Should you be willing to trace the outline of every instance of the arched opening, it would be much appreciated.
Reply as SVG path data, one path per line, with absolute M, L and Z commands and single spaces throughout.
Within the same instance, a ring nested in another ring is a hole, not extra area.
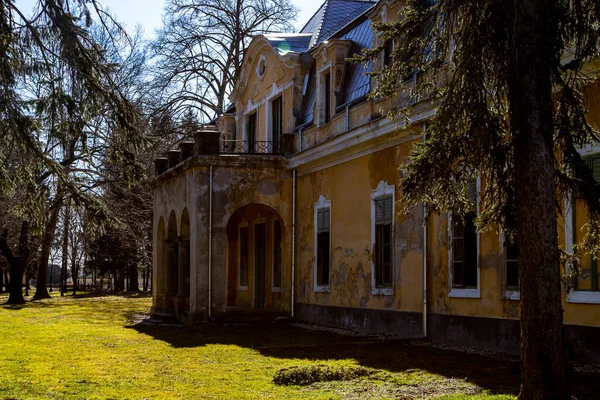
M 282 264 L 285 259 L 283 255 L 283 247 L 285 232 L 283 221 L 276 211 L 267 206 L 259 204 L 250 204 L 237 209 L 229 219 L 227 227 L 227 305 L 230 309 L 241 308 L 273 309 L 277 310 L 281 309 L 281 289 L 286 270 Z
M 190 224 L 189 215 L 187 209 L 184 209 L 182 213 L 179 239 L 178 256 L 178 287 L 177 294 L 179 299 L 178 302 L 178 310 L 186 311 L 189 310 L 190 280 Z
M 175 296 L 177 296 L 178 288 L 178 262 L 179 242 L 177 232 L 177 219 L 174 211 L 171 211 L 168 221 L 167 232 L 167 237 L 165 241 L 166 249 L 166 275 L 165 283 L 166 301 L 165 308 L 170 309 L 174 309 L 175 303 Z
M 155 251 L 156 263 L 156 269 L 155 274 L 157 275 L 153 277 L 153 284 L 156 288 L 157 297 L 155 306 L 162 307 L 164 301 L 164 297 L 166 293 L 166 286 L 164 282 L 166 266 L 165 253 L 165 224 L 162 215 L 159 219 L 156 235 L 156 247 Z

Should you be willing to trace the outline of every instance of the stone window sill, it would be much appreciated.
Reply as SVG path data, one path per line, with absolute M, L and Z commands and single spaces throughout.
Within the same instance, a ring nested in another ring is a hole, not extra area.
M 567 294 L 567 302 L 571 303 L 592 304 L 600 304 L 600 291 L 572 291 Z
M 503 299 L 507 300 L 520 301 L 520 294 L 519 290 L 506 290 L 503 295 Z
M 452 298 L 467 298 L 480 299 L 480 289 L 478 288 L 474 289 L 466 288 L 452 288 L 449 293 L 449 297 Z
M 372 288 L 372 295 L 392 296 L 394 294 L 394 290 L 393 287 L 387 287 L 385 288 Z
M 328 293 L 330 292 L 330 288 L 327 284 L 327 286 L 315 286 L 314 288 L 314 292 L 317 293 Z

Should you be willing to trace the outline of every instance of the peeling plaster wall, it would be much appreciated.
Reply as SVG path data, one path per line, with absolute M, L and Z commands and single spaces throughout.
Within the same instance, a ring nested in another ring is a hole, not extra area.
M 431 313 L 448 314 L 459 316 L 486 317 L 510 319 L 520 319 L 520 301 L 503 299 L 504 292 L 502 285 L 504 270 L 504 262 L 500 247 L 500 238 L 498 233 L 492 229 L 480 234 L 480 281 L 481 299 L 448 298 L 448 235 L 447 214 L 440 216 L 434 216 L 430 222 L 429 250 L 428 254 L 430 267 L 428 272 L 430 309 Z M 566 282 L 562 282 L 562 299 L 564 314 L 564 323 L 568 325 L 595 326 L 600 326 L 600 315 L 598 305 L 567 302 Z M 588 87 L 586 93 L 588 101 L 588 120 L 595 129 L 600 129 L 600 81 L 597 80 Z M 585 209 L 579 201 L 576 212 L 578 216 L 574 227 L 580 238 L 583 234 L 582 229 L 584 222 Z M 557 220 L 559 245 L 564 249 L 565 243 L 565 218 L 564 212 L 559 215 Z M 589 265 L 589 256 L 583 260 L 584 267 Z M 559 199 L 559 203 L 562 207 L 563 199 Z
M 411 149 L 411 143 L 405 144 L 391 148 L 329 168 L 300 177 L 297 185 L 298 211 L 297 234 L 298 257 L 297 272 L 297 302 L 330 306 L 389 310 L 420 311 L 422 298 L 422 250 L 423 236 L 421 207 L 413 208 L 406 216 L 398 214 L 403 206 L 397 202 L 395 206 L 393 268 L 395 286 L 393 295 L 373 295 L 371 286 L 372 264 L 371 207 L 371 192 L 377 188 L 380 181 L 387 181 L 387 185 L 395 185 L 395 196 L 398 200 L 402 194 L 398 191 L 399 172 L 397 166 L 405 160 Z M 322 194 L 331 202 L 331 276 L 329 293 L 314 292 L 314 205 Z
M 262 204 L 271 208 L 279 215 L 283 223 L 282 288 L 276 299 L 266 305 L 283 311 L 288 310 L 291 296 L 290 281 L 291 257 L 291 177 L 285 171 L 281 157 L 246 156 L 226 163 L 218 156 L 204 156 L 198 158 L 194 167 L 184 171 L 172 173 L 173 177 L 168 177 L 156 185 L 154 193 L 155 202 L 154 217 L 156 227 L 161 214 L 165 220 L 173 209 L 179 217 L 186 206 L 190 216 L 190 277 L 192 282 L 190 289 L 190 312 L 193 320 L 202 319 L 208 310 L 208 252 L 209 170 L 211 161 L 215 164 L 213 168 L 212 274 L 212 310 L 217 313 L 225 311 L 227 302 L 228 250 L 227 224 L 235 211 L 248 204 Z M 161 274 L 161 268 L 157 264 L 157 274 Z M 157 256 L 155 251 L 155 264 Z

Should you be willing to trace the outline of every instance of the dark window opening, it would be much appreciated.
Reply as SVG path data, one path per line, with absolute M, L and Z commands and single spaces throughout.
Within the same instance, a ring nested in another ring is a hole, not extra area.
M 240 286 L 248 286 L 248 227 L 241 227 L 239 232 L 240 248 L 240 257 L 239 255 L 240 264 L 239 268 L 240 272 L 239 282 Z
M 516 240 L 510 241 L 507 239 L 505 242 L 506 266 L 506 285 L 507 289 L 518 290 L 519 288 L 519 275 L 518 252 L 518 244 Z
M 280 142 L 280 138 L 283 132 L 283 112 L 282 97 L 278 97 L 278 98 L 272 101 L 272 137 L 274 149 L 275 150 L 277 149 Z
M 248 152 L 252 153 L 256 152 L 255 146 L 256 142 L 256 133 L 257 113 L 253 113 L 247 117 L 246 130 L 246 135 L 248 146 Z
M 325 208 L 323 209 L 319 209 L 317 213 L 317 256 L 316 264 L 317 268 L 317 286 L 325 286 L 329 285 L 330 265 L 330 208 Z
M 580 291 L 596 291 L 600 290 L 600 270 L 598 267 L 598 258 L 600 254 L 589 253 L 589 260 L 581 260 L 581 264 L 574 265 L 578 272 L 573 281 L 573 289 Z M 581 193 L 575 192 L 572 196 L 572 202 L 571 206 L 572 212 L 573 240 L 573 244 L 577 244 L 579 239 L 578 234 L 587 221 L 585 220 L 587 213 L 578 212 L 586 209 L 587 207 Z M 583 158 L 590 169 L 593 178 L 596 184 L 600 184 L 600 153 Z
M 330 122 L 331 116 L 331 73 L 326 73 L 323 80 L 324 82 L 324 119 L 324 123 Z
M 388 287 L 392 286 L 392 255 L 393 203 L 392 196 L 385 196 L 374 200 L 375 202 L 375 282 L 377 287 Z
M 393 54 L 394 46 L 393 39 L 389 39 L 384 42 L 383 56 L 383 66 L 390 66 L 393 62 Z
M 282 242 L 282 238 L 281 223 L 278 221 L 274 221 L 274 241 L 273 258 L 274 262 L 273 275 L 273 286 L 277 288 L 281 288 L 282 273 L 281 269 L 282 259 L 282 247 L 281 249 Z
M 476 211 L 471 211 L 462 216 L 457 214 L 453 214 L 452 219 L 453 273 L 452 286 L 456 288 L 477 288 L 477 266 L 478 260 L 477 239 L 477 235 L 475 223 L 476 215 Z M 476 181 L 472 181 L 469 185 L 467 195 L 475 208 L 477 204 L 477 192 Z

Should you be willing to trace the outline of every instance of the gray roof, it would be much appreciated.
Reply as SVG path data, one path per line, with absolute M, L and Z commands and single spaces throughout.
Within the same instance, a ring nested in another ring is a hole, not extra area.
M 283 55 L 289 52 L 294 52 L 298 53 L 306 51 L 312 38 L 312 34 L 292 33 L 275 33 L 273 34 L 266 34 L 264 35 L 272 47 L 281 55 Z
M 344 81 L 344 103 L 350 102 L 365 96 L 370 90 L 370 77 L 366 74 L 372 71 L 372 62 L 364 64 L 347 63 L 346 75 Z M 355 20 L 356 25 L 351 29 L 346 32 L 340 32 L 339 39 L 348 40 L 352 41 L 351 55 L 357 54 L 361 54 L 363 49 L 372 47 L 372 37 L 373 33 L 371 27 L 371 21 L 365 17 L 361 23 L 359 19 Z
M 312 33 L 312 37 L 309 44 L 308 49 L 313 48 L 323 41 L 327 39 L 376 3 L 373 1 L 347 0 L 326 0 L 319 9 L 301 30 L 300 33 Z
M 343 105 L 359 99 L 368 94 L 370 90 L 370 77 L 365 74 L 372 71 L 372 64 L 354 64 L 346 61 L 346 69 L 343 86 Z M 343 28 L 336 31 L 331 37 L 339 39 L 352 41 L 351 54 L 360 54 L 364 48 L 370 48 L 372 45 L 372 35 L 371 22 L 367 17 L 365 11 L 349 23 L 345 24 Z M 314 109 L 316 101 L 316 72 L 314 62 L 309 74 L 306 92 L 304 96 L 302 108 L 302 118 L 298 125 L 310 125 L 314 117 Z

